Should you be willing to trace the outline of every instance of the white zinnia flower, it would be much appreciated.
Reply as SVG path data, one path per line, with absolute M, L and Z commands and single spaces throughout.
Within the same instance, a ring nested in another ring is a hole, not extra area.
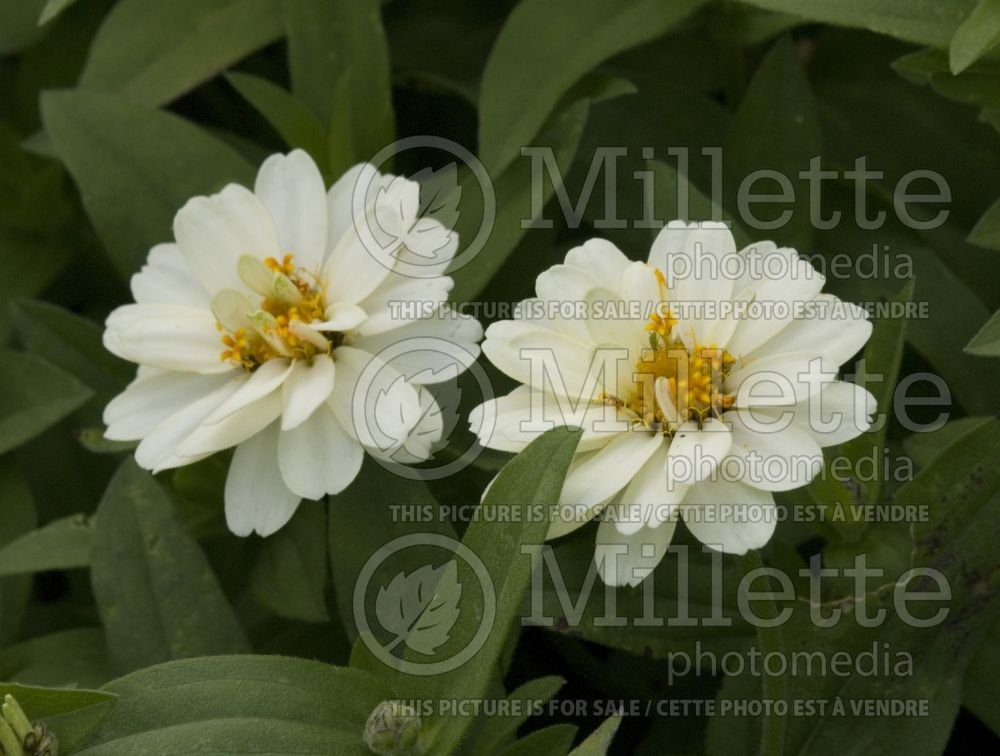
M 499 321 L 488 328 L 482 351 L 496 367 L 524 385 L 472 412 L 472 428 L 484 446 L 516 453 L 548 425 L 578 425 L 584 430 L 547 537 L 563 536 L 601 513 L 595 560 L 605 583 L 636 585 L 656 566 L 669 546 L 679 516 L 698 540 L 724 552 L 740 554 L 767 543 L 777 523 L 772 493 L 805 485 L 822 466 L 821 447 L 839 444 L 868 429 L 876 401 L 864 388 L 834 379 L 836 370 L 862 347 L 872 331 L 863 309 L 821 292 L 825 279 L 794 251 L 763 242 L 738 252 L 732 235 L 723 223 L 686 224 L 674 221 L 656 236 L 647 262 L 631 262 L 613 244 L 596 238 L 568 252 L 565 261 L 538 276 L 535 299 L 524 301 L 516 320 Z M 763 318 L 740 317 L 739 306 L 765 311 Z M 824 374 L 809 382 L 810 369 Z
M 365 450 L 386 457 L 400 450 L 408 462 L 430 453 L 429 445 L 441 437 L 441 415 L 423 384 L 447 379 L 476 359 L 481 331 L 478 321 L 465 317 L 400 320 L 392 302 L 426 303 L 428 314 L 446 299 L 453 281 L 443 274 L 457 248 L 457 237 L 434 220 L 419 217 L 419 185 L 404 178 L 381 174 L 369 163 L 353 167 L 326 192 L 319 170 L 305 152 L 268 157 L 259 170 L 253 191 L 232 183 L 213 196 L 193 198 L 176 214 L 173 227 L 176 242 L 154 246 L 144 267 L 130 282 L 136 303 L 119 307 L 107 319 L 104 343 L 111 352 L 140 365 L 136 380 L 104 410 L 108 439 L 141 440 L 135 454 L 138 464 L 154 472 L 191 463 L 221 450 L 236 446 L 225 488 L 227 525 L 238 535 L 271 534 L 288 522 L 302 498 L 314 499 L 342 491 L 358 474 Z M 427 365 L 383 365 L 376 354 L 399 341 L 421 337 L 443 338 L 468 350 L 468 363 L 443 370 Z M 362 373 L 381 378 L 371 424 L 357 421 L 355 394 Z M 420 443 L 402 445 L 416 435 Z

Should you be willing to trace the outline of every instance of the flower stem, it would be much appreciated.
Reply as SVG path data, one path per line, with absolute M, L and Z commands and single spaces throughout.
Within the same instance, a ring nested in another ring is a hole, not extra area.
M 785 717 L 772 712 L 762 715 L 760 752 L 761 756 L 781 756 L 784 750 L 786 724 Z M 784 653 L 783 631 L 779 625 L 775 627 L 758 627 L 756 631 L 758 645 L 763 656 L 771 652 Z M 762 695 L 764 699 L 772 701 L 787 700 L 787 681 L 785 677 L 765 675 L 762 678 Z M 751 549 L 741 560 L 744 575 L 764 567 L 759 551 Z M 777 617 L 778 607 L 773 599 L 763 601 L 763 612 L 770 618 Z

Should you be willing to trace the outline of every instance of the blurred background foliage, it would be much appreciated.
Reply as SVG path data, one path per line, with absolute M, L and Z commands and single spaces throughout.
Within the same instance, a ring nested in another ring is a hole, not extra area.
M 935 715 L 922 719 L 797 719 L 625 718 L 611 750 L 623 753 L 751 753 L 856 752 L 934 754 L 972 742 L 997 744 L 1000 648 L 995 596 L 1000 568 L 993 538 L 1000 523 L 997 403 L 1000 361 L 1000 194 L 1000 4 L 991 0 L 712 0 L 390 0 L 0 0 L 0 341 L 0 677 L 64 727 L 64 745 L 103 754 L 128 737 L 139 750 L 202 734 L 195 721 L 229 699 L 258 722 L 238 735 L 221 727 L 204 736 L 233 744 L 266 742 L 277 752 L 316 743 L 364 752 L 357 733 L 375 702 L 409 688 L 358 661 L 350 599 L 354 578 L 370 553 L 409 527 L 389 520 L 389 502 L 472 504 L 506 457 L 488 454 L 458 477 L 426 485 L 396 478 L 369 464 L 347 493 L 302 509 L 287 528 L 268 541 L 236 539 L 226 531 L 220 504 L 226 461 L 218 457 L 152 478 L 128 462 L 128 447 L 101 438 L 101 408 L 130 381 L 132 370 L 100 347 L 102 318 L 129 298 L 127 283 L 152 245 L 170 238 L 172 215 L 188 197 L 251 179 L 266 154 L 302 146 L 331 179 L 395 138 L 434 133 L 478 154 L 494 180 L 498 211 L 495 230 L 476 261 L 456 272 L 455 300 L 511 301 L 532 295 L 535 276 L 587 237 L 606 235 L 634 259 L 644 258 L 654 230 L 600 228 L 605 199 L 602 179 L 571 229 L 555 195 L 579 198 L 598 146 L 627 147 L 617 166 L 619 217 L 640 218 L 643 204 L 634 171 L 653 171 L 659 218 L 669 218 L 679 173 L 689 180 L 690 219 L 707 218 L 718 204 L 733 218 L 736 185 L 752 169 L 775 168 L 793 176 L 819 154 L 824 169 L 845 171 L 860 157 L 884 176 L 866 184 L 868 211 L 887 210 L 887 223 L 874 231 L 857 226 L 855 184 L 844 178 L 823 182 L 822 208 L 842 211 L 843 221 L 830 230 L 813 229 L 802 183 L 791 223 L 769 235 L 737 228 L 745 240 L 767 235 L 808 255 L 912 259 L 912 281 L 890 273 L 828 278 L 828 289 L 849 300 L 927 302 L 930 318 L 878 321 L 864 370 L 887 375 L 873 389 L 888 412 L 898 378 L 926 370 L 944 377 L 951 391 L 950 421 L 935 433 L 911 433 L 894 420 L 841 451 L 852 459 L 873 455 L 880 470 L 873 480 L 825 481 L 781 497 L 794 512 L 821 504 L 902 501 L 933 505 L 930 524 L 783 522 L 764 559 L 793 570 L 820 552 L 827 566 L 847 566 L 859 552 L 895 577 L 912 564 L 939 566 L 955 585 L 953 619 L 929 636 L 890 626 L 875 638 L 912 651 L 919 664 L 913 679 L 764 681 L 766 696 L 931 697 Z M 475 665 L 480 678 L 452 681 L 470 694 L 597 699 L 760 696 L 759 680 L 700 675 L 667 685 L 663 657 L 700 641 L 720 651 L 746 649 L 754 629 L 607 628 L 592 621 L 604 608 L 596 595 L 578 628 L 501 628 L 494 653 Z M 583 743 L 601 719 L 563 713 L 522 723 L 438 722 L 430 749 L 445 753 L 462 738 L 469 753 L 601 753 L 615 721 Z M 951 188 L 947 222 L 931 231 L 900 224 L 891 193 L 901 177 L 919 168 L 937 171 Z M 552 146 L 567 186 L 546 185 L 546 229 L 522 229 L 533 210 L 525 145 Z M 785 647 L 861 648 L 873 638 L 856 628 L 828 634 L 792 626 L 779 641 Z M 582 585 L 594 535 L 586 529 L 556 546 L 568 585 Z M 286 678 L 302 688 L 302 702 L 274 704 L 280 689 L 244 701 L 245 681 Z M 277 718 L 299 722 L 304 708 L 335 702 L 347 708 L 273 741 Z M 668 613 L 676 604 L 676 567 L 666 560 L 657 571 L 656 606 Z M 463 173 L 458 229 L 466 239 L 479 223 L 477 199 Z M 170 693 L 192 675 L 212 682 L 203 695 L 180 705 Z M 251 653 L 321 660 L 337 667 L 264 656 L 152 665 L 204 655 Z M 412 174 L 440 155 L 407 155 L 394 170 Z M 561 452 L 542 449 L 523 470 L 544 469 Z M 623 611 L 642 614 L 641 595 L 620 590 Z M 717 178 L 703 148 L 723 148 L 725 168 Z M 708 591 L 708 557 L 692 565 L 694 583 Z M 900 460 L 913 460 L 916 481 L 895 480 Z M 476 540 L 482 533 L 442 522 L 441 531 Z M 930 423 L 943 408 L 926 404 L 912 414 Z M 103 693 L 69 694 L 57 688 L 103 686 Z M 835 583 L 824 599 L 843 599 L 852 589 Z M 509 533 L 513 544 L 539 537 L 523 528 Z M 670 147 L 690 149 L 690 163 L 679 166 Z M 470 434 L 458 428 L 453 448 L 467 447 Z M 490 372 L 498 395 L 513 385 Z M 546 606 L 563 611 L 547 587 Z

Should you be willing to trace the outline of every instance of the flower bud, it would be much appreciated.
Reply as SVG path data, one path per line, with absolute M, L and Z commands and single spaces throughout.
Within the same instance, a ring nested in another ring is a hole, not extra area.
M 413 753 L 420 733 L 421 721 L 413 706 L 398 700 L 387 700 L 379 703 L 369 716 L 364 729 L 364 741 L 373 752 L 386 756 L 405 756 Z

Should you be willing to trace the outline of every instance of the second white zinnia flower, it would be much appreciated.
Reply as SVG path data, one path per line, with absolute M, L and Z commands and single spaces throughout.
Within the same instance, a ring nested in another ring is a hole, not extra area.
M 549 538 L 562 536 L 601 514 L 595 559 L 604 582 L 635 585 L 662 559 L 680 517 L 699 541 L 725 552 L 741 554 L 768 543 L 777 520 L 772 493 L 805 485 L 822 467 L 821 447 L 839 444 L 867 430 L 876 401 L 864 388 L 835 379 L 837 369 L 864 345 L 872 329 L 862 309 L 821 292 L 825 278 L 795 252 L 766 241 L 738 252 L 728 227 L 718 223 L 687 224 L 674 221 L 657 236 L 646 262 L 631 262 L 611 243 L 596 239 L 570 251 L 564 262 L 539 275 L 536 285 L 537 298 L 524 302 L 519 317 L 489 326 L 482 350 L 496 367 L 524 385 L 472 413 L 472 426 L 484 446 L 519 452 L 536 435 L 552 425 L 577 425 L 583 429 L 576 457 L 566 479 Z
M 105 409 L 108 439 L 139 440 L 136 462 L 154 472 L 191 463 L 226 448 L 236 447 L 224 492 L 228 526 L 238 535 L 273 533 L 289 520 L 302 498 L 315 499 L 342 491 L 357 475 L 365 452 L 389 457 L 416 434 L 421 441 L 404 447 L 408 462 L 442 435 L 441 417 L 424 385 L 455 374 L 429 366 L 405 376 L 391 364 L 379 365 L 379 352 L 405 339 L 435 337 L 461 344 L 473 362 L 482 333 L 478 321 L 465 317 L 402 320 L 392 302 L 425 302 L 428 314 L 446 300 L 453 281 L 443 274 L 457 248 L 457 237 L 434 220 L 420 217 L 419 185 L 404 178 L 381 174 L 369 163 L 353 167 L 327 191 L 317 167 L 304 151 L 298 151 L 268 158 L 260 168 L 253 191 L 233 183 L 214 196 L 192 198 L 174 217 L 175 242 L 156 246 L 130 284 L 136 303 L 117 308 L 108 318 L 103 342 L 110 351 L 140 366 L 136 380 Z M 356 392 L 370 389 L 358 382 L 376 371 L 382 380 L 370 417 L 358 418 Z

